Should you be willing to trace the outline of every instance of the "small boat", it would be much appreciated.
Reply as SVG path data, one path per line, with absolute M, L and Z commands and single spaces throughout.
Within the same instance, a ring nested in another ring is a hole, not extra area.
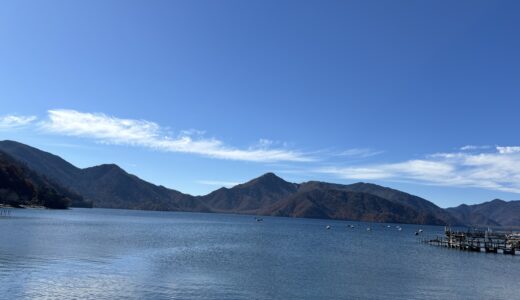
M 418 232 L 421 233 L 424 231 L 421 229 L 420 228 Z
M 366 231 L 367 229 L 367 231 L 371 231 L 371 227 L 367 227 Z
M 399 226 L 398 231 L 402 231 L 402 228 L 400 227 Z
M 328 225 L 326 227 L 327 230 L 331 229 L 331 227 L 332 226 Z
M 255 220 L 258 222 L 263 222 L 263 218 L 259 218 L 255 217 Z

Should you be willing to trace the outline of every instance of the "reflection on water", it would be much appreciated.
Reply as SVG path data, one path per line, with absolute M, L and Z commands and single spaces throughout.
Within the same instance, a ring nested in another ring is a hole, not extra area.
M 418 227 L 414 225 L 402 225 L 403 231 L 373 224 L 371 232 L 366 231 L 366 224 L 350 222 L 280 218 L 264 218 L 264 222 L 256 222 L 252 216 L 90 209 L 74 209 L 66 211 L 32 210 L 16 210 L 14 217 L 0 219 L 0 296 L 9 299 L 57 298 L 110 299 L 334 299 L 342 298 L 385 299 L 416 298 L 420 299 L 467 298 L 515 299 L 518 295 L 517 280 L 520 276 L 519 264 L 520 257 L 462 252 L 419 244 L 414 234 Z M 422 227 L 426 234 L 441 234 L 442 227 Z M 324 230 L 327 224 L 333 225 L 331 230 Z M 348 224 L 355 224 L 356 228 L 348 228 Z

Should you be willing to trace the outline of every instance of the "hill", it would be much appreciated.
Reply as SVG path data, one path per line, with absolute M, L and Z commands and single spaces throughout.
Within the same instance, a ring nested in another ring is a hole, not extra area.
M 243 184 L 240 184 L 232 188 L 222 188 L 200 198 L 207 206 L 218 212 L 253 213 L 257 213 L 260 210 L 277 202 L 297 192 L 298 188 L 297 184 L 288 182 L 271 173 L 268 173 Z
M 468 205 L 464 204 L 457 207 L 447 209 L 447 211 L 459 219 L 465 224 L 481 226 L 496 226 L 513 227 L 520 226 L 520 201 L 507 201 L 496 199 L 491 201 L 473 205 Z
M 58 156 L 21 143 L 10 141 L 0 141 L 0 150 L 5 151 L 34 171 L 83 196 L 88 200 L 93 202 L 94 207 L 132 209 L 186 211 L 210 211 L 197 198 L 174 190 L 152 184 L 126 172 L 115 164 L 108 164 L 82 169 L 76 167 Z
M 220 212 L 242 213 L 264 215 L 352 220 L 365 221 L 392 222 L 445 225 L 443 224 L 458 224 L 458 221 L 442 209 L 427 200 L 395 190 L 372 184 L 359 183 L 351 185 L 344 185 L 313 181 L 300 184 L 292 183 L 286 181 L 272 173 L 267 173 L 246 183 L 230 188 L 222 188 L 205 196 L 200 199 L 214 210 Z
M 82 206 L 89 206 L 89 203 L 85 202 L 82 197 L 62 187 L 29 169 L 24 165 L 7 154 L 0 151 L 0 204 L 16 207 L 27 206 L 43 206 L 49 208 L 63 209 L 68 207 L 72 202 Z

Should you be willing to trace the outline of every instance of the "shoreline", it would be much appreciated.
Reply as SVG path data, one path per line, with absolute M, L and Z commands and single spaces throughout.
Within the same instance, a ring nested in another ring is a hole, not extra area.
M 4 204 L 0 204 L 0 209 L 50 209 L 44 206 L 38 205 L 25 205 L 15 206 Z

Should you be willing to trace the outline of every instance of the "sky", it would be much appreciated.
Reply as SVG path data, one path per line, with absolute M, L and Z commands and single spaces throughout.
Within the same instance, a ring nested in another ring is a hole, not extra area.
M 126 1 L 15 1 L 3 1 L 0 10 L 0 140 L 12 139 L 57 154 L 80 168 L 112 162 L 145 180 L 199 196 L 222 186 L 231 186 L 270 171 L 291 182 L 317 180 L 348 184 L 361 181 L 384 185 L 424 197 L 442 207 L 483 202 L 498 198 L 509 200 L 520 199 L 520 97 L 520 1 Z

